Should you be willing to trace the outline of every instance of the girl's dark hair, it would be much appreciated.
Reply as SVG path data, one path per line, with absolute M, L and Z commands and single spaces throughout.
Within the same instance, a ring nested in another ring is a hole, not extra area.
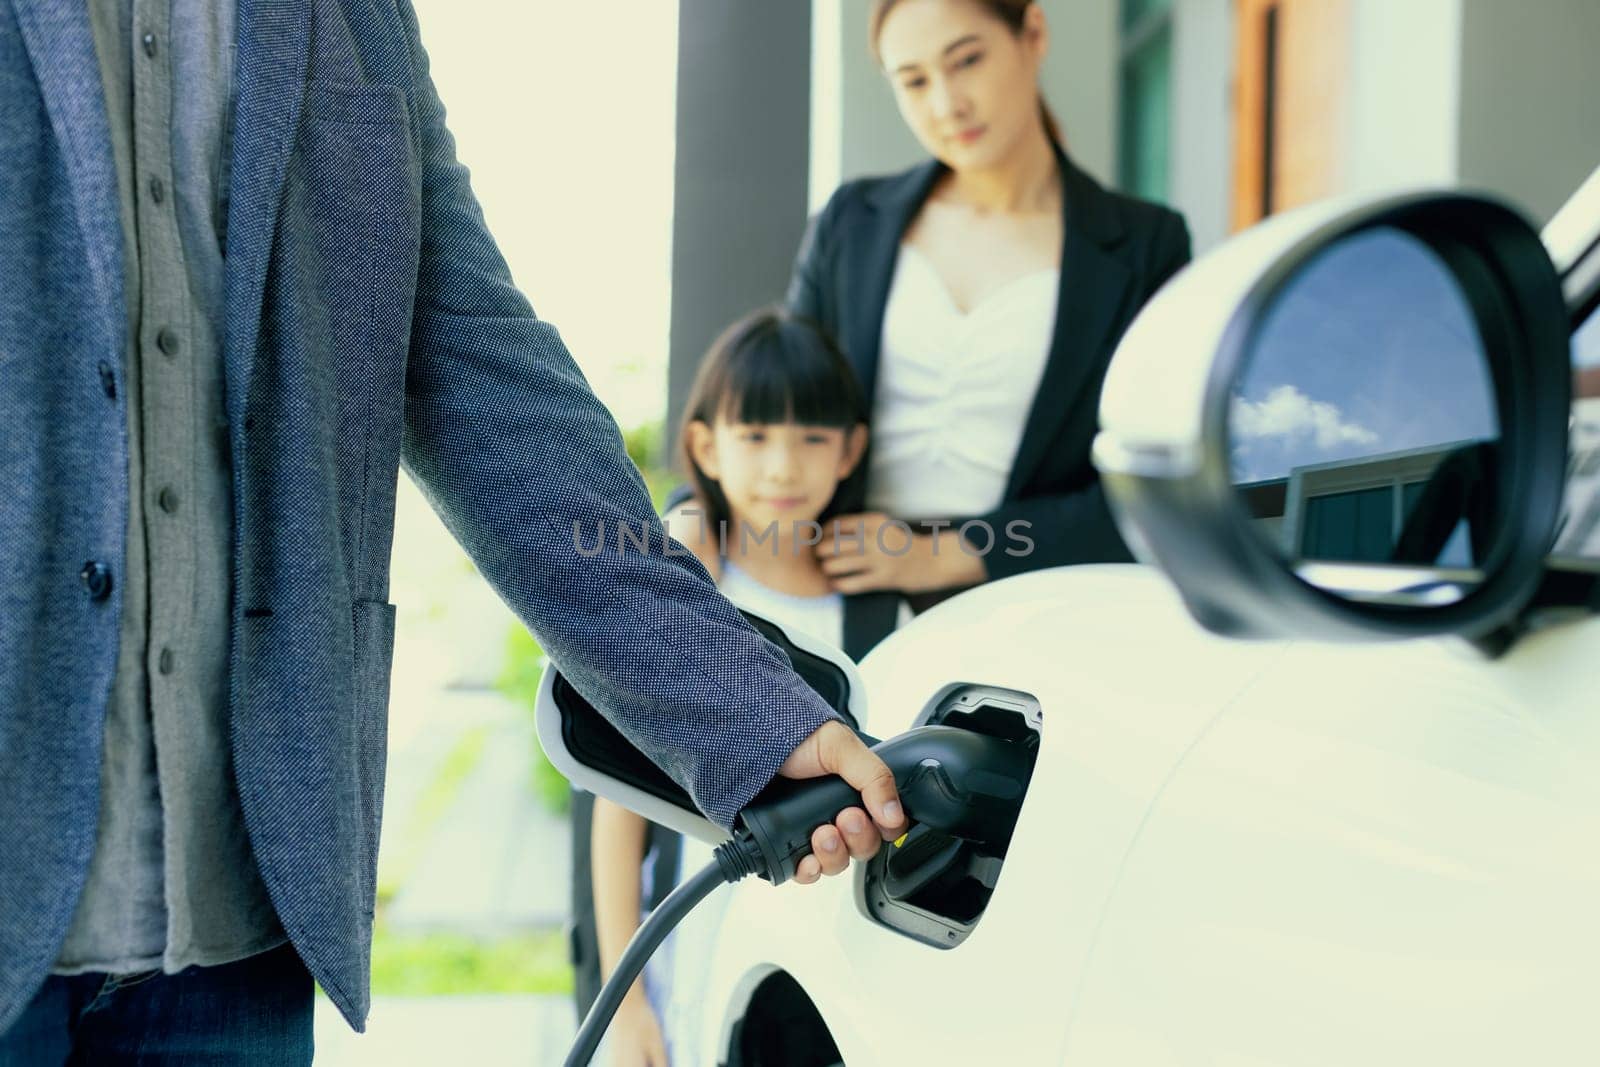
M 1020 35 L 1023 29 L 1027 10 L 1035 0 L 972 0 L 990 15 L 1004 24 L 1014 36 Z M 869 44 L 881 67 L 881 56 L 877 50 L 884 21 L 901 0 L 874 0 L 870 13 L 868 26 Z M 1065 149 L 1065 139 L 1060 125 L 1040 91 L 1039 100 L 1040 116 L 1048 137 L 1058 148 Z
M 679 434 L 680 459 L 691 478 L 695 496 L 704 513 L 708 531 L 717 531 L 732 518 L 730 508 L 719 484 L 700 469 L 689 446 L 689 424 L 697 420 L 713 427 L 718 417 L 741 423 L 794 423 L 850 430 L 869 421 L 864 395 L 851 366 L 821 327 L 779 308 L 765 308 L 747 315 L 728 327 L 712 345 L 700 365 L 688 397 Z M 841 481 L 818 521 L 860 510 L 864 505 L 867 460 L 864 455 L 849 476 Z

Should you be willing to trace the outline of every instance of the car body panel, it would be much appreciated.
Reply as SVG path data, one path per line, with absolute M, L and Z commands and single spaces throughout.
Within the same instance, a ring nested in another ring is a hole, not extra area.
M 1525 1017 L 1554 1048 L 1591 1047 L 1584 1005 L 1600 987 L 1600 928 L 1589 912 L 1600 895 L 1600 863 L 1579 848 L 1600 839 L 1600 731 L 1577 670 L 1600 657 L 1600 619 L 1537 633 L 1498 661 L 1451 637 L 1371 646 L 1226 641 L 1199 628 L 1158 572 L 1129 565 L 1042 571 L 982 587 L 943 604 L 889 639 L 860 665 L 876 728 L 887 736 L 902 730 L 953 680 L 1006 686 L 1036 695 L 1045 713 L 1039 760 L 1000 880 L 978 928 L 955 950 L 934 949 L 872 923 L 861 909 L 859 876 L 801 889 L 747 883 L 733 889 L 707 977 L 704 1033 L 725 1036 L 757 981 L 775 967 L 789 972 L 811 996 L 848 1063 L 1031 1063 L 1440 1061 L 1503 1062 L 1510 1040 L 1530 1048 Z M 1412 1056 L 1372 1043 L 1409 1034 Z M 1516 1012 L 1516 1028 L 1494 1018 L 1494 1004 Z
M 1591 1023 L 1600 977 L 1600 732 L 1594 693 L 1579 675 L 1600 653 L 1600 618 L 1536 634 L 1499 661 L 1481 658 L 1446 640 L 1363 648 L 1297 646 L 1236 700 L 1173 776 L 1130 854 L 1073 1011 L 1069 1050 L 1081 1063 L 1188 1062 L 1335 1064 L 1383 1062 L 1500 1063 L 1600 1062 L 1600 1033 Z
M 921 616 L 866 657 L 860 669 L 876 729 L 889 736 L 910 727 L 923 708 L 956 681 L 1002 685 L 1036 696 L 1045 712 L 1039 758 L 1006 865 L 984 918 L 966 941 L 954 950 L 933 949 L 867 920 L 860 904 L 860 875 L 798 890 L 752 882 L 738 886 L 726 914 L 708 984 L 708 1025 L 713 1033 L 728 1026 L 727 1010 L 769 965 L 783 966 L 807 989 L 831 1027 L 847 1062 L 892 1063 L 917 1054 L 952 1063 L 994 1054 L 993 1033 L 986 1027 L 949 1027 L 937 1019 L 884 1028 L 882 1018 L 924 1016 L 931 990 L 961 990 L 959 1018 L 1007 1017 L 1039 1028 L 1027 1046 L 1059 1044 L 1064 1001 L 1061 990 L 1092 944 L 1096 920 L 1153 797 L 1221 707 L 1282 651 L 1282 646 L 1226 641 L 1193 625 L 1171 588 L 1154 572 L 1135 566 L 1095 566 L 1040 572 L 986 585 Z M 1170 658 L 1163 670 L 1148 669 L 1154 647 Z M 1039 952 L 1056 963 L 1040 968 Z

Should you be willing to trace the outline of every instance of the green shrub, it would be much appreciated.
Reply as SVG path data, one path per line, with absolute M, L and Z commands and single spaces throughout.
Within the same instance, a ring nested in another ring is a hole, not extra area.
M 532 635 L 522 626 L 516 625 L 509 628 L 504 666 L 497 682 L 498 690 L 525 710 L 531 719 L 535 712 L 539 684 L 547 661 L 542 650 Z M 565 814 L 570 808 L 570 784 L 550 762 L 535 736 L 530 757 L 530 786 L 545 808 L 555 814 Z
M 624 432 L 624 444 L 628 455 L 640 472 L 650 493 L 653 504 L 659 512 L 662 508 L 667 494 L 684 480 L 670 468 L 674 458 L 675 442 L 667 441 L 663 421 L 657 421 L 634 427 Z
M 379 913 L 394 899 L 415 869 L 441 822 L 460 793 L 463 785 L 480 763 L 488 743 L 490 731 L 487 726 L 478 726 L 463 733 L 442 761 L 436 774 L 418 798 L 410 815 L 408 833 L 393 844 L 394 855 L 380 869 L 376 893 Z
M 485 940 L 454 933 L 436 932 L 399 933 L 381 924 L 374 931 L 371 961 L 372 992 L 379 995 L 423 996 L 471 993 L 563 994 L 572 992 L 573 974 L 566 952 L 566 937 L 562 929 L 534 930 Z

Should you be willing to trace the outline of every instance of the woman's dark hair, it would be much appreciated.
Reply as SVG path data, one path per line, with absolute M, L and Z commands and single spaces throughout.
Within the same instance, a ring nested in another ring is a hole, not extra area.
M 1027 10 L 1033 5 L 1034 0 L 972 0 L 976 4 L 1005 25 L 1014 36 L 1020 35 L 1024 27 Z M 901 0 L 874 0 L 869 17 L 869 43 L 875 58 L 881 63 L 878 45 L 884 22 Z M 1040 116 L 1048 137 L 1058 148 L 1065 149 L 1065 139 L 1059 124 L 1041 92 L 1039 98 Z
M 821 326 L 779 308 L 765 308 L 742 317 L 718 336 L 701 363 L 687 400 L 679 435 L 680 459 L 689 475 L 709 531 L 717 531 L 732 518 L 730 508 L 719 484 L 700 469 L 689 445 L 689 425 L 697 420 L 713 427 L 718 417 L 738 423 L 794 423 L 850 430 L 869 421 L 864 395 L 851 367 Z M 841 482 L 818 520 L 859 511 L 864 505 L 866 460 L 864 455 L 849 476 Z

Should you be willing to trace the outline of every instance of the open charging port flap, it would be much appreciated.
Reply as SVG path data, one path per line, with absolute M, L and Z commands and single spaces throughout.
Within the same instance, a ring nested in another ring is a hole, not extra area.
M 1008 841 L 985 847 L 918 825 L 897 846 L 885 848 L 865 866 L 860 876 L 863 903 L 869 916 L 881 924 L 930 945 L 946 948 L 958 946 L 980 921 L 1000 877 Z M 1036 699 L 1026 694 L 993 686 L 961 684 L 940 691 L 914 725 L 942 724 L 1002 738 L 1023 746 L 1036 758 L 1042 726 L 1042 712 Z

